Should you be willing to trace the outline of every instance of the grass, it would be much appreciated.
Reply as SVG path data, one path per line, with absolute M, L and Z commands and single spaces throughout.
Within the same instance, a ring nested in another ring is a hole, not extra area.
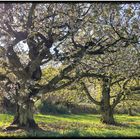
M 140 116 L 117 115 L 115 115 L 115 119 L 119 122 L 122 124 L 121 125 L 115 126 L 102 124 L 100 121 L 100 116 L 98 115 L 89 114 L 75 115 L 45 115 L 39 114 L 35 115 L 35 119 L 39 126 L 43 130 L 25 130 L 19 129 L 15 131 L 11 131 L 3 132 L 2 129 L 3 128 L 9 125 L 12 121 L 13 117 L 12 115 L 4 114 L 0 114 L 0 137 L 50 137 L 48 138 L 55 137 L 63 137 L 67 138 L 78 137 L 98 137 L 107 138 L 130 137 L 140 137 Z

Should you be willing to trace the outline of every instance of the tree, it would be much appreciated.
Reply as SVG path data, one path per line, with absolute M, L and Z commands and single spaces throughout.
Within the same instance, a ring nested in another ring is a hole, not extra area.
M 33 127 L 38 127 L 33 118 L 33 111 L 34 101 L 42 95 L 66 87 L 82 78 L 87 76 L 87 73 L 79 73 L 78 69 L 80 66 L 80 62 L 87 56 L 90 58 L 97 55 L 102 55 L 108 52 L 112 53 L 113 52 L 120 48 L 121 43 L 123 48 L 136 43 L 138 42 L 137 36 L 138 32 L 138 28 L 136 23 L 133 32 L 125 32 L 128 30 L 125 28 L 128 18 L 127 18 L 122 21 L 122 16 L 127 17 L 130 17 L 131 13 L 123 12 L 131 6 L 131 5 L 126 6 L 124 5 L 114 5 L 106 4 L 105 6 L 102 4 L 89 4 L 85 3 L 67 4 L 56 3 L 50 4 L 47 3 L 43 4 L 35 4 L 31 3 L 21 4 L 16 4 L 0 4 L 1 17 L 0 26 L 1 30 L 0 43 L 1 41 L 2 54 L 1 58 L 3 62 L 1 65 L 7 71 L 1 74 L 1 81 L 3 87 L 13 101 L 17 103 L 17 111 L 14 120 L 12 124 L 17 124 L 18 126 Z M 39 83 L 42 77 L 42 68 L 51 64 L 56 67 L 56 63 L 59 65 L 63 64 L 64 68 L 59 71 L 51 80 L 44 84 Z M 110 20 L 113 17 L 111 28 L 106 27 L 106 20 L 108 13 L 111 13 Z M 89 73 L 88 76 L 97 75 L 94 73 Z M 132 9 L 138 7 L 132 4 Z M 115 15 L 113 9 L 116 8 Z M 131 26 L 134 23 L 133 18 Z M 120 14 L 124 13 L 124 15 Z M 136 22 L 137 18 L 135 18 Z M 105 28 L 101 29 L 105 26 Z
M 26 4 L 0 4 L 1 15 L 2 19 L 0 24 L 1 32 L 1 48 L 4 50 L 1 57 L 3 62 L 1 67 L 6 69 L 6 73 L 1 73 L 1 81 L 6 80 L 2 84 L 5 89 L 5 91 L 12 100 L 17 103 L 17 111 L 14 120 L 12 124 L 16 124 L 19 126 L 34 127 L 38 127 L 33 118 L 33 107 L 34 101 L 40 94 L 49 92 L 60 89 L 70 84 L 73 80 L 59 86 L 59 81 L 66 79 L 65 75 L 71 71 L 77 64 L 72 62 L 67 66 L 57 75 L 53 78 L 45 85 L 38 84 L 38 82 L 41 78 L 42 74 L 41 69 L 42 64 L 48 64 L 55 61 L 61 61 L 58 59 L 63 59 L 63 52 L 61 55 L 59 47 L 66 39 L 68 40 L 70 35 L 76 31 L 72 31 L 77 27 L 72 26 L 83 24 L 84 20 L 81 21 L 77 18 L 84 18 L 87 14 L 90 7 L 83 4 L 74 5 L 72 4 L 35 4 L 30 3 Z M 74 54 L 74 57 L 83 57 L 85 48 L 82 48 Z M 9 60 L 5 62 L 5 56 Z M 75 15 L 73 16 L 72 12 L 75 12 Z M 77 9 L 73 8 L 80 7 Z
M 112 14 L 118 14 L 116 8 L 112 7 L 115 9 L 110 9 L 108 15 L 109 16 L 105 19 L 107 23 L 105 23 L 107 27 L 107 29 L 102 29 L 105 31 L 101 34 L 106 34 L 107 32 L 106 38 L 108 35 L 113 35 L 112 31 L 114 31 L 117 35 L 110 39 L 112 42 L 112 40 L 116 38 L 116 39 L 112 44 L 105 44 L 105 40 L 102 45 L 101 43 L 100 45 L 102 49 L 106 49 L 105 53 L 97 56 L 91 57 L 87 55 L 84 60 L 81 61 L 81 67 L 78 69 L 82 69 L 86 75 L 85 77 L 92 77 L 97 79 L 97 78 L 101 80 L 101 89 L 102 87 L 101 96 L 101 100 L 99 101 L 95 100 L 94 96 L 92 97 L 86 83 L 92 83 L 93 83 L 92 79 L 87 80 L 89 81 L 82 81 L 82 85 L 84 90 L 88 96 L 91 101 L 95 104 L 100 106 L 101 117 L 102 115 L 101 121 L 108 124 L 115 124 L 115 121 L 113 116 L 114 110 L 114 109 L 118 103 L 122 100 L 123 100 L 125 95 L 127 94 L 124 88 L 124 84 L 126 86 L 128 82 L 129 81 L 135 78 L 137 78 L 138 80 L 139 74 L 139 48 L 137 43 L 135 43 L 134 38 L 133 42 L 126 43 L 120 42 L 118 41 L 122 41 L 120 38 L 120 40 L 115 37 L 123 38 L 122 34 L 123 29 L 125 32 L 124 36 L 130 36 L 129 32 L 136 34 L 133 27 L 135 23 L 132 22 L 132 23 L 128 25 L 132 28 L 131 29 L 128 27 L 124 29 L 124 25 L 118 19 L 118 24 L 122 24 L 121 31 L 114 28 L 114 24 L 111 23 L 115 22 L 115 18 L 117 17 L 111 18 Z M 114 91 L 113 87 L 115 86 L 117 85 L 119 90 Z M 131 17 L 127 16 L 126 21 L 131 19 L 132 18 L 133 20 L 133 17 Z M 128 12 L 131 8 L 128 6 L 125 10 Z M 135 16 L 136 12 L 134 9 L 133 13 Z M 100 26 L 104 26 L 103 22 Z M 111 95 L 112 93 L 113 91 L 115 95 Z M 122 13 L 123 14 L 126 12 Z M 111 46 L 110 48 L 108 47 Z
M 125 98 L 128 94 L 128 92 L 126 92 L 126 87 L 130 90 L 129 88 L 132 86 L 139 86 L 138 82 L 135 82 L 136 80 L 139 81 L 139 71 L 140 67 L 136 64 L 139 64 L 139 54 L 131 45 L 124 49 L 123 48 L 119 51 L 115 52 L 112 55 L 111 53 L 107 53 L 101 56 L 97 56 L 93 58 L 89 59 L 83 61 L 81 69 L 86 72 L 87 78 L 83 80 L 82 84 L 84 90 L 88 96 L 91 101 L 95 104 L 100 106 L 100 110 L 102 117 L 102 122 L 109 124 L 115 124 L 115 121 L 113 117 L 113 113 L 116 106 L 120 101 L 125 99 Z M 95 100 L 95 96 L 94 92 L 96 91 L 92 90 L 91 89 L 97 85 L 101 85 L 101 89 L 98 90 L 98 94 L 101 94 L 101 99 L 97 101 Z M 96 83 L 94 79 L 98 79 L 100 82 Z M 95 74 L 90 75 L 91 72 Z M 132 93 L 132 92 L 133 91 L 129 92 Z M 91 66 L 93 65 L 94 67 Z M 91 77 L 93 78 L 88 78 Z M 131 80 L 131 85 L 130 83 Z

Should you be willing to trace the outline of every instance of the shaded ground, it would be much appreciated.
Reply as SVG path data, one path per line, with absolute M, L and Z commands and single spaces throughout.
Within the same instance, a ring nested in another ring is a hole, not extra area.
M 116 120 L 122 124 L 122 125 L 115 126 L 107 125 L 100 123 L 99 116 L 99 115 L 84 114 L 82 115 L 40 115 L 42 114 L 35 115 L 35 119 L 41 129 L 42 130 L 25 130 L 21 129 L 9 131 L 3 131 L 3 128 L 7 127 L 12 121 L 13 117 L 12 115 L 4 114 L 0 114 L 0 137 L 62 137 L 105 137 L 109 138 L 116 137 L 140 137 L 140 116 L 117 115 L 115 116 Z

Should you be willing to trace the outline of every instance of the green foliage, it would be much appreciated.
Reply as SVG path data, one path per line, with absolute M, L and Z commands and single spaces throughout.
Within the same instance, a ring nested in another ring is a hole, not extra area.
M 54 102 L 53 100 L 53 102 L 47 99 L 48 100 L 42 101 L 44 102 L 39 101 L 36 103 L 36 107 L 40 113 L 47 114 L 79 114 L 92 113 L 97 114 L 99 109 L 94 105 L 93 104 L 81 103 L 80 104 L 64 101 L 58 101 L 58 100 Z
M 132 114 L 135 115 L 140 113 L 140 107 L 139 109 L 140 103 L 139 101 L 140 97 L 139 95 L 133 95 L 130 97 L 128 96 L 125 100 L 118 104 L 115 110 L 115 113 L 125 114 L 129 114 L 128 110 L 129 112 L 129 108 L 131 108 Z
M 39 82 L 40 84 L 44 84 L 51 80 L 51 79 L 59 73 L 59 68 L 57 68 L 49 66 L 49 67 L 46 68 L 42 70 L 42 77 L 40 81 Z
M 66 106 L 62 105 L 64 104 L 62 103 L 56 105 L 55 103 L 50 102 L 47 100 L 45 101 L 44 101 L 38 106 L 40 113 L 47 114 L 47 113 L 52 114 L 52 113 L 55 114 L 68 114 L 69 112 Z

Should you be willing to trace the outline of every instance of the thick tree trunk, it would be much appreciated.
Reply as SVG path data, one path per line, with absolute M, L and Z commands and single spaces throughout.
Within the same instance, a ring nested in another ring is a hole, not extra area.
M 101 115 L 101 120 L 103 123 L 110 124 L 115 124 L 115 121 L 113 115 L 114 111 L 110 104 L 110 80 L 108 78 L 104 78 L 103 80 L 102 91 L 102 96 L 100 109 Z
M 14 124 L 20 127 L 33 128 L 37 128 L 38 126 L 35 122 L 34 118 L 33 117 L 33 107 L 34 105 L 32 101 L 28 100 L 29 101 L 24 102 L 24 104 L 19 105 L 17 104 L 16 114 L 15 115 L 14 119 L 12 123 L 13 126 Z
M 104 104 L 101 106 L 101 111 L 100 109 L 101 113 L 101 122 L 106 124 L 110 124 L 114 125 L 115 123 L 115 121 L 113 115 L 113 111 L 109 105 L 107 108 L 106 108 Z

